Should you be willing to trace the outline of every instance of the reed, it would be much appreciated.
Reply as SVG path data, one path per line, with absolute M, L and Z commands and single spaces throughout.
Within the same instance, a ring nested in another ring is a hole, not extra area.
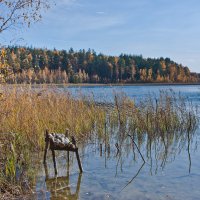
M 0 101 L 1 105 L 0 110 L 0 121 L 1 125 L 0 130 L 1 135 L 7 133 L 4 139 L 0 141 L 0 163 L 3 170 L 0 176 L 2 180 L 6 180 L 15 185 L 16 181 L 17 165 L 20 169 L 26 164 L 26 168 L 30 168 L 33 152 L 40 152 L 44 147 L 44 130 L 47 129 L 54 132 L 65 132 L 67 127 L 70 131 L 70 135 L 75 136 L 78 141 L 86 140 L 92 136 L 95 128 L 99 133 L 104 131 L 101 128 L 104 128 L 105 112 L 101 107 L 96 107 L 93 100 L 87 101 L 83 98 L 76 99 L 72 98 L 71 94 L 67 92 L 62 92 L 56 88 L 33 89 L 29 86 L 19 87 L 20 86 L 11 88 L 7 87 L 2 88 Z M 10 136 L 14 137 L 13 140 L 9 140 Z
M 71 132 L 74 135 L 78 138 L 83 138 L 87 137 L 91 134 L 94 129 L 94 124 L 101 122 L 105 115 L 103 110 L 100 108 L 96 108 L 94 103 L 91 100 L 90 105 L 84 101 L 80 99 L 73 99 L 70 93 L 64 93 L 56 89 L 45 89 L 41 91 L 34 90 L 28 87 L 23 87 L 19 88 L 15 88 L 4 91 L 3 96 L 1 100 L 0 117 L 0 122 L 2 125 L 0 128 L 0 132 L 13 132 L 17 134 L 18 141 L 24 141 L 23 145 L 27 145 L 29 149 L 41 149 L 44 145 L 43 133 L 45 129 L 57 132 L 64 132 L 67 127 Z
M 145 98 L 138 100 L 133 103 L 128 97 L 119 98 L 119 94 L 115 94 L 115 103 L 112 115 L 118 123 L 114 128 L 117 133 L 117 142 L 119 151 L 124 151 L 126 146 L 131 152 L 130 146 L 126 144 L 134 143 L 131 145 L 138 147 L 139 152 L 141 155 L 140 149 L 143 148 L 143 153 L 147 154 L 147 161 L 149 158 L 152 164 L 151 152 L 155 151 L 155 158 L 159 157 L 162 161 L 160 167 L 164 167 L 170 154 L 175 153 L 187 146 L 190 146 L 191 141 L 199 125 L 198 108 L 188 99 L 179 94 L 175 93 L 171 90 L 167 91 L 160 91 L 159 96 L 149 95 Z M 134 159 L 135 157 L 135 149 L 134 151 Z M 144 162 L 143 155 L 142 158 Z
M 161 137 L 164 133 L 169 135 L 178 132 L 183 134 L 189 130 L 191 132 L 196 129 L 199 121 L 198 114 L 198 110 L 197 106 L 193 105 L 190 101 L 179 94 L 174 93 L 171 89 L 168 91 L 161 91 L 158 97 L 152 94 L 143 99 L 141 99 L 134 103 L 134 102 L 124 95 L 122 99 L 119 94 L 115 94 L 115 104 L 112 116 L 118 119 L 118 125 L 125 125 L 126 131 L 139 134 L 147 134 L 152 137 Z
M 14 138 L 6 144 L 0 140 L 0 163 L 3 170 L 0 176 L 0 185 L 7 182 L 16 184 L 16 174 L 17 166 L 26 166 L 29 170 L 29 166 L 33 152 L 40 152 L 44 147 L 44 130 L 48 129 L 55 132 L 65 132 L 66 128 L 70 129 L 70 134 L 76 137 L 79 143 L 97 137 L 109 145 L 110 138 L 114 132 L 120 149 L 128 134 L 136 142 L 139 148 L 148 137 L 147 148 L 151 148 L 152 142 L 161 141 L 166 151 L 170 144 L 174 142 L 174 138 L 187 137 L 192 134 L 198 125 L 198 111 L 196 107 L 185 98 L 178 94 L 176 94 L 172 91 L 161 91 L 159 97 L 156 97 L 152 94 L 143 99 L 135 101 L 128 98 L 125 94 L 114 92 L 114 102 L 110 104 L 106 103 L 101 104 L 97 104 L 92 96 L 81 96 L 74 98 L 69 92 L 65 92 L 56 88 L 50 88 L 46 87 L 37 89 L 29 86 L 18 87 L 7 87 L 2 88 L 0 95 L 0 121 L 1 125 L 0 129 L 0 133 L 10 133 L 9 138 Z

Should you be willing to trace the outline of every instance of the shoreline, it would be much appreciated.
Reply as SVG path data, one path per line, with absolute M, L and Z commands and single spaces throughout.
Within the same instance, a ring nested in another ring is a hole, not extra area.
M 10 86 L 43 86 L 58 86 L 75 87 L 86 87 L 88 86 L 93 87 L 100 86 L 98 87 L 109 86 L 109 87 L 116 86 L 179 86 L 196 85 L 200 85 L 200 81 L 199 83 L 126 83 L 113 83 L 115 84 L 107 83 L 109 84 L 103 83 L 80 83 L 74 84 L 76 83 L 59 84 L 51 84 L 47 83 L 35 84 L 5 84 L 4 87 L 5 85 Z
M 92 83 L 88 83 L 78 84 L 80 83 L 76 84 L 71 83 L 67 84 L 46 84 L 49 85 L 63 85 L 71 87 L 71 86 L 73 87 L 77 87 L 75 86 L 80 87 L 89 86 L 93 87 L 98 86 L 111 86 L 109 87 L 116 86 L 169 86 L 167 85 L 171 86 L 175 85 L 179 86 L 180 84 L 180 86 L 189 85 L 200 85 L 200 83 L 131 83 L 125 84 L 121 83 L 111 84 L 102 84 L 98 83 L 96 84 Z

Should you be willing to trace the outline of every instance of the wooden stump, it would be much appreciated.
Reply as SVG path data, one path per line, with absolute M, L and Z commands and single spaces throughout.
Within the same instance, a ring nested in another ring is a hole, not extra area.
M 74 137 L 72 136 L 70 141 L 68 137 L 68 132 L 67 130 L 65 134 L 53 133 L 49 133 L 48 130 L 46 130 L 45 135 L 45 146 L 43 163 L 46 164 L 46 157 L 48 149 L 49 147 L 52 152 L 53 162 L 54 164 L 55 174 L 57 174 L 56 160 L 55 157 L 55 150 L 62 150 L 67 151 L 68 163 L 69 161 L 69 152 L 75 152 L 80 172 L 82 173 L 83 172 L 81 163 L 79 155 L 77 146 L 76 145 L 76 141 Z

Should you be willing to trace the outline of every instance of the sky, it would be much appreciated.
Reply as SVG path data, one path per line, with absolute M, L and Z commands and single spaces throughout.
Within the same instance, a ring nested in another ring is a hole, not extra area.
M 200 0 L 110 0 L 58 0 L 51 8 L 43 13 L 42 21 L 34 24 L 29 28 L 7 32 L 1 35 L 0 42 L 4 44 L 16 44 L 37 47 L 63 49 L 68 50 L 71 46 L 74 50 L 85 49 L 93 49 L 98 53 L 102 53 L 108 55 L 119 55 L 122 53 L 138 55 L 142 55 L 146 58 L 168 57 L 176 62 L 189 67 L 192 72 L 200 72 Z

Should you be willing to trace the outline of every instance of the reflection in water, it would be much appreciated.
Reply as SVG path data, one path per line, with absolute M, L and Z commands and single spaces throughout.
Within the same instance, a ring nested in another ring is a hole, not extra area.
M 133 181 L 140 173 L 145 164 L 145 162 L 143 162 L 141 166 L 138 170 L 136 174 L 132 177 L 130 181 L 128 181 L 128 183 L 123 187 L 121 191 L 125 189 L 128 185 L 132 183 Z
M 173 135 L 173 137 L 169 135 L 163 135 L 163 138 L 153 137 L 143 135 L 143 138 L 135 133 L 131 135 L 134 138 L 128 136 L 126 132 L 122 132 L 124 127 L 115 127 L 115 134 L 111 134 L 111 131 L 107 131 L 106 137 L 109 142 L 110 149 L 108 154 L 108 148 L 105 152 L 106 145 L 101 143 L 97 140 L 96 143 L 87 145 L 85 143 L 81 149 L 81 157 L 85 171 L 84 172 L 84 183 L 81 174 L 79 174 L 75 187 L 75 191 L 73 193 L 73 185 L 70 185 L 69 162 L 67 162 L 67 176 L 50 178 L 47 166 L 44 166 L 46 179 L 44 183 L 46 186 L 45 188 L 51 195 L 40 199 L 50 199 L 54 200 L 59 199 L 73 199 L 71 200 L 80 199 L 106 199 L 107 197 L 101 195 L 105 192 L 107 193 L 114 199 L 131 199 L 131 197 L 135 195 L 132 188 L 144 185 L 146 191 L 153 186 L 147 184 L 149 181 L 158 175 L 167 168 L 168 164 L 172 163 L 185 152 L 187 156 L 181 165 L 189 166 L 189 174 L 191 171 L 192 160 L 191 153 L 192 143 L 194 134 L 190 133 L 187 135 L 180 132 Z M 75 162 L 70 162 L 70 166 L 76 171 L 78 167 Z M 175 173 L 175 177 L 186 177 L 190 178 L 190 175 L 182 176 Z M 52 162 L 48 162 L 52 165 L 47 165 L 52 172 L 53 167 Z M 93 151 L 98 145 L 99 143 L 99 151 Z M 137 148 L 132 141 L 133 138 L 139 148 Z M 66 161 L 62 161 L 62 166 L 66 166 Z M 178 172 L 179 168 L 175 167 L 173 171 Z M 160 189 L 155 185 L 154 191 Z M 106 141 L 100 138 L 100 142 Z M 127 197 L 122 196 L 126 193 Z M 155 200 L 160 198 L 151 198 Z M 170 177 L 171 173 L 166 176 Z M 147 198 L 142 197 L 142 200 Z M 143 158 L 139 155 L 142 154 Z M 63 171 L 58 169 L 58 171 Z
M 127 122 L 125 127 L 122 123 L 115 130 L 117 133 L 114 139 L 113 143 L 115 142 L 117 162 L 116 165 L 116 169 L 115 178 L 118 174 L 118 169 L 120 166 L 120 171 L 123 172 L 123 165 L 126 165 L 127 160 L 124 158 L 131 156 L 134 162 L 137 162 L 137 159 L 141 164 L 141 166 L 135 174 L 129 179 L 127 184 L 123 187 L 123 191 L 128 185 L 132 183 L 135 178 L 139 176 L 146 162 L 147 166 L 149 166 L 150 174 L 157 174 L 159 169 L 163 171 L 167 164 L 171 163 L 175 160 L 176 156 L 181 154 L 187 146 L 189 173 L 191 172 L 191 166 L 192 164 L 190 152 L 191 144 L 192 139 L 196 130 L 197 129 L 193 129 L 189 126 L 186 133 L 182 131 L 175 131 L 170 133 L 152 134 L 141 133 L 133 132 L 130 135 L 131 128 L 127 134 Z
M 137 109 L 121 97 L 112 100 L 115 104 L 105 106 L 106 112 L 105 127 L 103 121 L 101 125 L 95 124 L 92 139 L 80 144 L 80 154 L 84 169 L 83 176 L 79 175 L 78 179 L 74 181 L 74 177 L 69 175 L 69 165 L 67 168 L 67 175 L 63 172 L 66 168 L 66 161 L 62 158 L 58 156 L 56 158 L 59 164 L 58 169 L 61 177 L 50 178 L 47 167 L 45 168 L 46 180 L 42 178 L 37 182 L 37 188 L 39 192 L 43 189 L 46 196 L 44 199 L 85 199 L 89 200 L 98 199 L 149 199 L 154 200 L 161 199 L 165 200 L 174 199 L 199 199 L 200 193 L 198 186 L 200 184 L 199 173 L 199 150 L 194 148 L 195 139 L 200 140 L 199 136 L 196 137 L 195 132 L 198 127 L 198 121 L 193 118 L 197 112 L 186 105 L 184 101 L 179 100 L 163 95 L 159 98 L 157 94 L 155 99 L 154 97 L 140 103 L 138 99 L 135 103 L 141 109 Z M 78 165 L 70 162 L 71 171 L 77 171 Z M 49 166 L 49 172 L 53 172 L 53 165 L 50 158 Z M 137 87 L 136 95 L 140 94 Z M 192 121 L 194 126 L 189 125 Z M 70 182 L 75 183 L 74 187 Z M 38 176 L 43 177 L 43 173 Z
M 51 194 L 51 199 L 83 199 L 106 199 L 105 194 L 114 195 L 113 199 L 138 199 L 171 199 L 176 199 L 175 196 L 170 197 L 169 195 L 173 190 L 175 195 L 181 196 L 183 192 L 190 188 L 189 180 L 184 181 L 186 186 L 182 185 L 177 177 L 187 177 L 194 181 L 198 174 L 191 175 L 191 168 L 195 161 L 192 157 L 193 140 L 197 126 L 196 121 L 192 127 L 192 117 L 190 114 L 186 117 L 182 119 L 181 123 L 177 126 L 177 117 L 176 112 L 169 112 L 171 116 L 169 118 L 161 106 L 156 101 L 155 108 L 150 114 L 149 109 L 153 109 L 154 103 L 149 106 L 147 111 L 142 113 L 138 112 L 138 114 L 135 118 L 127 117 L 127 110 L 125 106 L 121 111 L 120 102 L 117 102 L 117 114 L 115 119 L 109 115 L 109 110 L 106 116 L 104 131 L 99 134 L 97 130 L 93 141 L 89 141 L 90 144 L 82 144 L 81 150 L 83 166 L 86 170 L 84 173 L 84 179 L 80 189 L 81 179 L 81 174 L 79 175 L 75 193 L 71 193 L 71 186 L 69 182 L 69 161 L 67 169 L 67 176 L 61 177 L 49 178 L 47 166 L 45 168 L 46 180 L 45 184 L 47 189 Z M 93 152 L 89 151 L 91 143 L 95 149 Z M 183 176 L 186 172 L 185 168 L 189 169 L 189 175 Z M 149 191 L 152 195 L 152 198 L 145 196 Z M 186 111 L 185 109 L 181 116 L 184 116 Z M 99 147 L 99 152 L 96 152 L 97 146 Z M 141 129 L 137 128 L 139 123 Z M 73 168 L 78 166 L 72 164 Z M 195 185 L 199 185 L 198 180 Z M 166 168 L 171 170 L 167 172 Z M 192 199 L 192 196 L 186 199 Z M 151 183 L 154 179 L 154 184 Z M 194 194 L 195 198 L 198 195 Z
M 54 178 L 49 178 L 48 169 L 46 164 L 44 164 L 45 173 L 46 177 L 45 181 L 47 190 L 51 193 L 51 199 L 57 200 L 64 199 L 75 200 L 79 199 L 80 186 L 81 184 L 82 173 L 79 173 L 78 179 L 77 181 L 75 193 L 71 191 L 69 168 L 69 164 L 67 164 L 67 176 L 63 177 L 59 177 L 55 176 Z
M 187 148 L 189 163 L 189 174 L 191 171 L 191 165 L 192 165 L 190 151 L 190 144 L 191 142 L 189 130 L 187 136 L 188 134 L 188 144 Z

